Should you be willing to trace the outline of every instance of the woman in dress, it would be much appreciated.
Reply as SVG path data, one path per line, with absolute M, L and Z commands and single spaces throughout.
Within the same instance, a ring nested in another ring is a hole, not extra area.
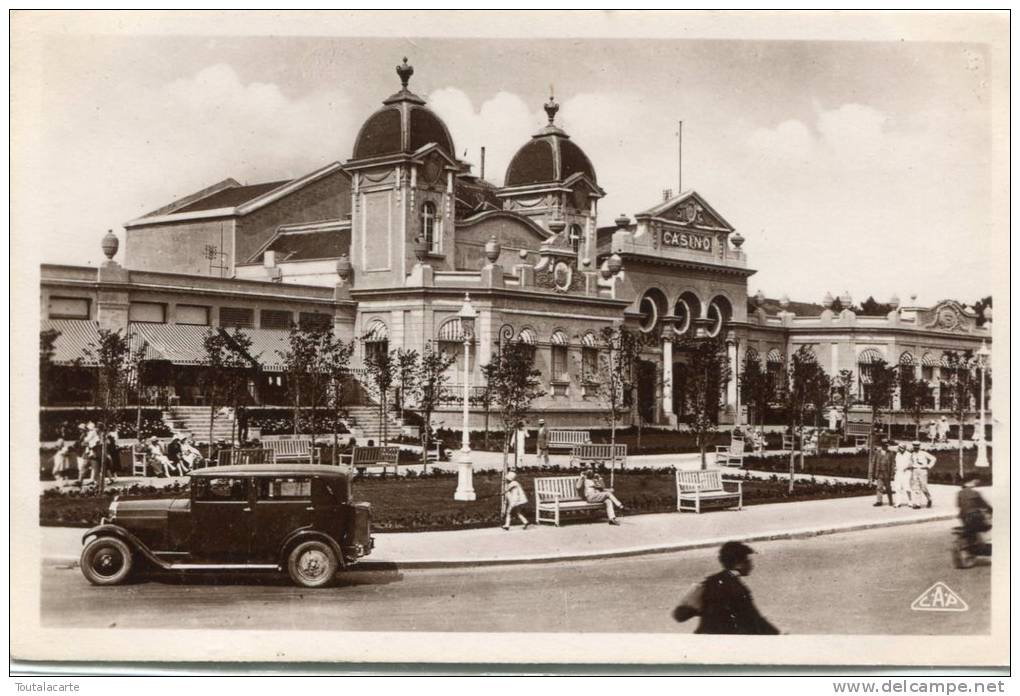
M 624 509 L 623 504 L 613 494 L 612 489 L 605 488 L 602 484 L 601 477 L 596 478 L 595 472 L 589 469 L 584 472 L 582 480 L 583 489 L 582 494 L 585 500 L 590 503 L 605 503 L 609 525 L 619 525 L 616 516 L 616 509 Z
M 506 474 L 507 485 L 505 490 L 506 506 L 505 524 L 501 527 L 505 530 L 509 530 L 514 514 L 523 524 L 523 528 L 527 529 L 530 523 L 522 511 L 524 507 L 528 502 L 527 496 L 517 479 L 516 472 L 511 471 Z

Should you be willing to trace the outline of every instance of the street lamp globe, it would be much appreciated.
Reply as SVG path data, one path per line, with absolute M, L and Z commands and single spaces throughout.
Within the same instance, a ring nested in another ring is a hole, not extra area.
M 471 304 L 469 293 L 465 293 L 465 297 L 464 302 L 458 314 L 461 324 L 462 333 L 465 341 L 471 341 L 474 334 L 475 323 L 477 318 L 477 312 Z

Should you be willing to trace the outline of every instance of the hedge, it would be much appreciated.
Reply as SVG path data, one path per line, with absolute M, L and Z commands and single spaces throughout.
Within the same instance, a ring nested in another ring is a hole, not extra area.
M 66 440 L 76 440 L 78 435 L 78 425 L 82 423 L 94 422 L 98 424 L 102 417 L 98 409 L 70 408 L 68 409 L 48 409 L 40 411 L 40 441 L 54 441 L 62 438 Z M 173 434 L 162 419 L 161 410 L 152 408 L 142 408 L 141 438 L 156 437 L 168 437 Z M 137 409 L 131 408 L 118 409 L 113 428 L 120 438 L 137 438 Z

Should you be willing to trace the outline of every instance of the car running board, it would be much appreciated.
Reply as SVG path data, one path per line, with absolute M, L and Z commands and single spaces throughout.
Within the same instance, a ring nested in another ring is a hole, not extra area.
M 277 564 L 201 564 L 181 563 L 167 564 L 164 569 L 177 571 L 208 570 L 282 570 L 281 566 Z

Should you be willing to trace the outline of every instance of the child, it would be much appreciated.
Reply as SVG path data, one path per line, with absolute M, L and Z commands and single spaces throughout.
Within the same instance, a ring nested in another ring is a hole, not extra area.
M 523 528 L 527 529 L 530 523 L 521 510 L 528 503 L 528 499 L 520 483 L 516 481 L 516 473 L 512 471 L 507 473 L 506 478 L 507 484 L 505 492 L 506 503 L 507 505 L 505 523 L 502 527 L 505 530 L 509 530 L 511 525 L 512 515 L 516 514 L 523 524 Z

